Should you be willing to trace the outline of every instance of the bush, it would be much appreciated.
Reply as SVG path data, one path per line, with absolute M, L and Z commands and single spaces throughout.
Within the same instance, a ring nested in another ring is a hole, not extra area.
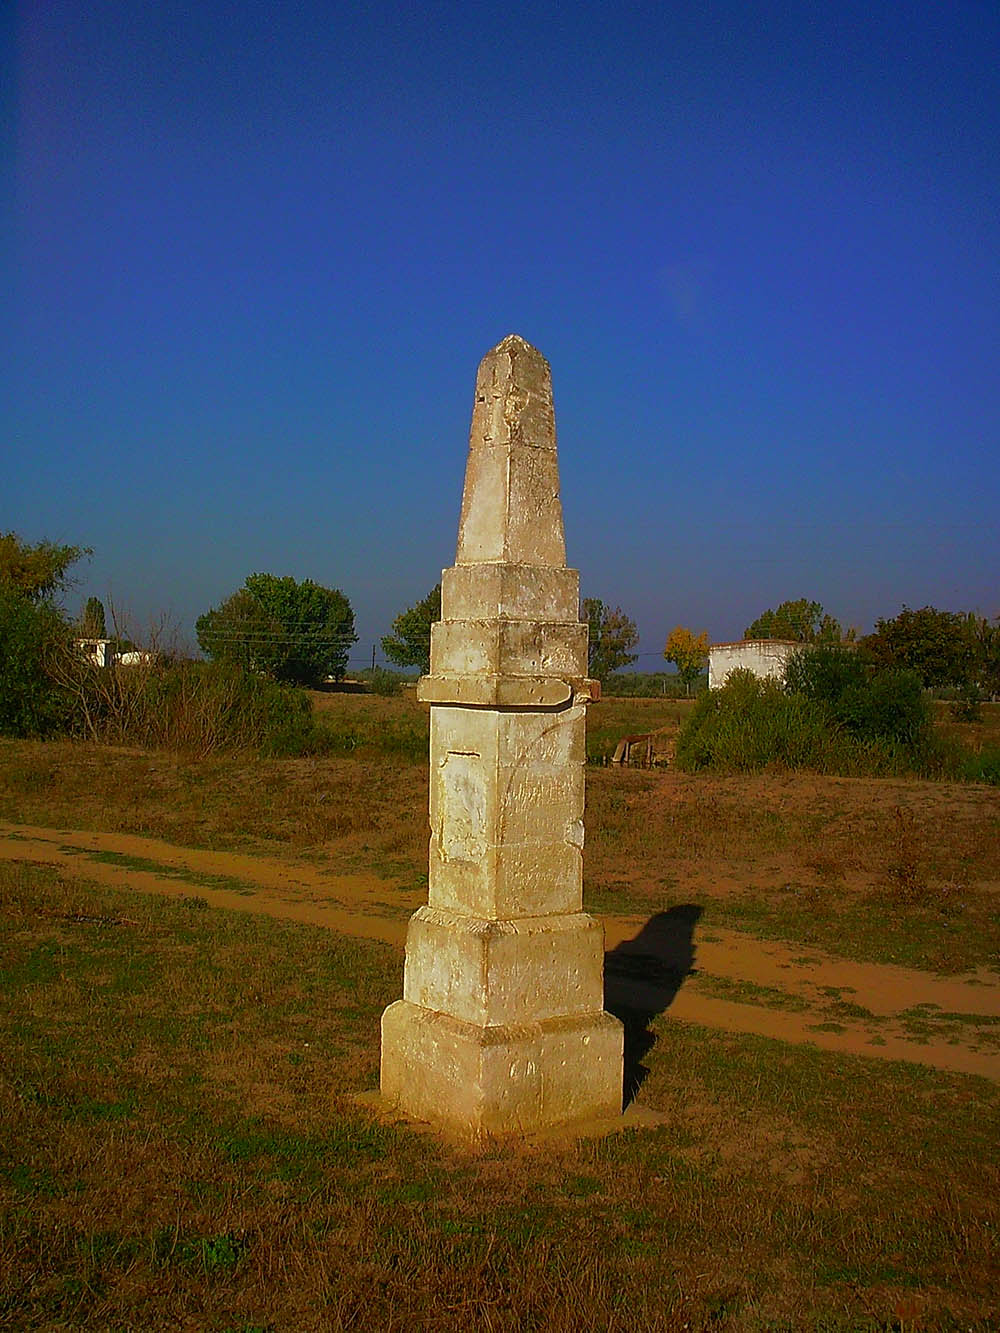
M 845 761 L 842 743 L 830 728 L 824 707 L 802 695 L 788 693 L 777 679 L 760 679 L 748 670 L 735 670 L 720 689 L 701 694 L 679 735 L 675 760 L 680 768 L 694 770 L 706 768 L 754 772 L 773 764 L 791 768 L 808 767 L 829 771 Z
M 400 694 L 404 685 L 408 683 L 412 684 L 415 678 L 412 674 L 403 673 L 380 667 L 362 669 L 357 676 L 365 685 L 368 692 L 377 696 L 390 697 Z
M 868 672 L 865 664 L 856 651 L 834 646 L 821 646 L 796 650 L 787 661 L 784 674 L 785 687 L 789 692 L 801 694 L 816 701 L 828 704 L 834 703 L 848 690 L 866 682 Z
M 732 672 L 723 687 L 701 696 L 678 737 L 677 762 L 680 768 L 756 772 L 772 765 L 854 776 L 879 776 L 917 771 L 942 775 L 955 769 L 954 758 L 933 742 L 919 680 L 910 673 L 884 672 L 870 679 L 839 660 L 820 663 L 812 675 L 791 673 L 793 683 L 805 682 L 805 689 L 794 690 L 774 679 L 760 679 L 747 669 Z M 801 656 L 820 656 L 825 650 L 817 649 Z
M 680 674 L 664 672 L 647 673 L 637 672 L 621 672 L 610 675 L 602 685 L 602 694 L 607 697 L 655 697 L 686 698 L 688 694 Z M 701 689 L 707 682 L 707 673 L 701 673 L 700 679 L 695 685 L 695 691 Z
M 981 723 L 983 719 L 982 710 L 983 694 L 977 685 L 973 684 L 965 687 L 951 704 L 949 709 L 951 717 L 957 721 L 971 723 Z
M 59 612 L 47 601 L 33 602 L 9 589 L 0 589 L 0 734 L 22 737 L 47 735 L 64 727 L 69 719 L 70 700 L 56 680 L 56 666 L 71 652 L 68 626 Z
M 855 651 L 835 646 L 822 646 L 795 652 L 786 665 L 784 680 L 786 692 L 811 700 L 824 709 L 832 726 L 841 728 L 862 742 L 889 742 L 893 745 L 916 750 L 925 744 L 930 736 L 931 718 L 919 676 L 913 671 L 899 669 L 879 670 L 871 668 Z
M 994 748 L 968 757 L 962 766 L 961 776 L 967 780 L 1000 786 L 1000 749 Z
M 833 718 L 860 740 L 885 740 L 917 752 L 929 740 L 931 725 L 931 717 L 918 674 L 908 670 L 892 670 L 875 673 L 868 681 L 848 688 L 832 708 Z
M 202 755 L 218 751 L 255 750 L 274 757 L 313 753 L 323 745 L 322 735 L 314 725 L 310 698 L 302 691 L 243 670 L 232 663 L 154 662 L 145 667 L 121 666 L 100 670 L 85 666 L 77 678 L 77 716 L 83 730 L 95 740 L 147 748 L 168 748 Z

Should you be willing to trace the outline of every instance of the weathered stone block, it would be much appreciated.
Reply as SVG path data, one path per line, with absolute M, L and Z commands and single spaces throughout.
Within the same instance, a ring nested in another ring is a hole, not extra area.
M 583 624 L 544 623 L 504 620 L 444 620 L 431 627 L 431 665 L 433 675 L 471 675 L 475 674 L 585 676 L 587 668 L 587 626 Z
M 451 861 L 442 854 L 436 838 L 432 836 L 429 847 L 429 904 L 463 914 L 473 914 L 489 920 L 578 912 L 582 904 L 582 845 L 569 843 L 525 847 L 508 845 L 501 849 L 489 847 L 478 861 Z
M 501 765 L 498 770 L 500 802 L 498 820 L 494 836 L 497 846 L 519 845 L 546 846 L 562 843 L 582 845 L 582 823 L 584 811 L 584 772 L 580 765 L 558 769 L 546 766 Z
M 574 569 L 502 563 L 451 566 L 442 572 L 442 620 L 464 620 L 484 617 L 501 619 L 572 623 L 579 618 L 579 573 Z
M 547 520 L 553 509 L 559 506 L 559 482 L 556 450 L 522 448 L 511 450 L 509 462 L 509 486 L 507 548 L 509 553 L 517 552 L 520 559 L 527 563 L 557 566 L 565 563 L 565 550 L 562 523 L 555 529 Z
M 500 561 L 565 568 L 565 548 L 559 491 L 550 370 L 544 356 L 518 338 L 507 338 L 479 365 L 455 565 L 479 562 Z
M 549 676 L 507 676 L 491 674 L 487 675 L 429 675 L 419 679 L 417 689 L 418 700 L 432 704 L 478 708 L 511 708 L 553 711 L 564 708 L 572 702 L 600 698 L 600 686 L 598 681 L 581 677 L 567 680 Z
M 587 914 L 553 915 L 500 921 L 469 917 L 433 907 L 421 908 L 411 920 L 407 938 L 403 999 L 472 1023 L 488 1025 L 539 1021 L 565 1014 L 581 1014 L 600 1010 L 603 1004 L 603 927 Z
M 530 1132 L 558 1124 L 615 1116 L 621 1113 L 623 1078 L 622 1030 L 620 1022 L 604 1012 L 564 1016 L 538 1022 L 481 1027 L 400 999 L 383 1013 L 381 1083 L 383 1095 L 405 1107 L 410 1114 L 472 1137 Z
M 497 715 L 498 748 L 502 748 L 510 763 L 547 763 L 558 767 L 585 764 L 586 756 L 585 707 L 579 703 L 555 712 L 504 712 Z

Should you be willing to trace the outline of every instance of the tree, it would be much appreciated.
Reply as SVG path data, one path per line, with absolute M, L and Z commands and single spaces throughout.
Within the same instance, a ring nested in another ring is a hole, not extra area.
M 79 630 L 82 637 L 94 639 L 102 639 L 106 637 L 106 620 L 104 606 L 98 597 L 90 597 L 86 603 L 79 624 Z
M 874 632 L 862 641 L 862 647 L 869 659 L 879 666 L 908 668 L 917 672 L 926 688 L 968 685 L 977 674 L 977 661 L 988 661 L 988 635 L 980 636 L 980 617 L 939 610 L 928 605 L 916 611 L 904 605 L 900 613 L 893 619 L 878 619 Z
M 382 638 L 381 642 L 383 651 L 388 660 L 403 668 L 415 666 L 425 675 L 429 670 L 431 625 L 441 619 L 441 584 L 437 583 L 425 598 L 398 615 L 392 623 L 392 633 Z
M 88 551 L 83 547 L 63 546 L 45 541 L 32 545 L 22 542 L 13 532 L 0 534 L 0 733 L 23 736 L 42 735 L 65 723 L 68 715 L 68 699 L 58 680 L 74 662 L 70 630 L 65 617 L 52 600 L 70 582 L 68 568 Z
M 836 643 L 854 641 L 856 631 L 850 628 L 845 635 L 839 622 L 824 611 L 821 604 L 804 599 L 782 602 L 776 610 L 767 610 L 745 629 L 743 639 L 775 639 L 811 643 Z
M 912 748 L 922 743 L 929 731 L 930 719 L 919 676 L 911 670 L 873 666 L 861 653 L 843 645 L 829 644 L 801 648 L 792 654 L 785 667 L 784 686 L 788 693 L 801 695 L 824 708 L 832 724 L 864 741 L 891 740 Z
M 977 677 L 976 683 L 981 690 L 993 697 L 1000 695 L 1000 616 L 992 622 L 983 617 L 970 615 L 971 630 L 975 643 L 975 669 Z
M 0 533 L 0 588 L 35 603 L 45 600 L 64 590 L 70 580 L 68 574 L 69 567 L 82 557 L 93 554 L 90 548 L 52 543 L 44 540 L 34 545 L 25 544 L 14 532 Z
M 277 680 L 306 685 L 316 685 L 330 675 L 339 680 L 345 674 L 350 646 L 358 640 L 354 630 L 354 613 L 347 598 L 338 590 L 325 588 L 308 579 L 300 583 L 291 578 L 256 572 L 246 579 L 244 585 L 219 606 L 200 616 L 195 626 L 199 645 L 212 659 L 233 661 L 247 669 L 263 673 Z
M 679 625 L 674 627 L 668 636 L 664 652 L 664 658 L 675 665 L 689 696 L 691 687 L 707 663 L 709 643 L 707 630 L 696 635 L 690 630 Z
M 44 735 L 60 727 L 68 717 L 68 699 L 55 680 L 59 667 L 69 660 L 71 648 L 68 626 L 56 607 L 48 599 L 36 603 L 0 587 L 0 734 L 23 737 Z
M 582 618 L 587 622 L 589 630 L 588 659 L 588 671 L 590 676 L 604 682 L 611 673 L 634 662 L 638 655 L 630 651 L 638 642 L 638 634 L 635 623 L 618 607 L 612 609 L 597 599 L 587 598 L 582 601 Z

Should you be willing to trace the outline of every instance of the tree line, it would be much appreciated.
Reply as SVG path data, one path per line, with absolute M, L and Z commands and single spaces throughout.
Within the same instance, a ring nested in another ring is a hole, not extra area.
M 71 586 L 70 567 L 92 551 L 82 546 L 22 542 L 14 533 L 0 534 L 0 733 L 41 734 L 55 726 L 64 709 L 74 652 L 69 651 L 73 638 L 106 638 L 106 619 L 100 599 L 89 598 L 79 620 L 71 623 L 56 601 Z M 346 675 L 350 650 L 357 641 L 354 612 L 345 593 L 312 581 L 253 572 L 224 602 L 201 615 L 196 622 L 197 642 L 210 661 L 283 684 L 311 686 Z M 848 645 L 871 667 L 913 670 L 925 688 L 952 687 L 973 698 L 1000 693 L 1000 624 L 973 613 L 903 607 L 896 617 L 879 619 L 869 636 L 844 627 L 817 602 L 799 598 L 765 611 L 745 628 L 746 639 L 782 639 L 813 645 Z M 588 674 L 604 683 L 637 660 L 638 632 L 634 620 L 620 607 L 589 596 L 581 602 L 581 616 L 589 628 Z M 381 644 L 386 659 L 399 667 L 429 671 L 431 625 L 441 618 L 441 589 L 438 583 L 426 596 L 397 615 Z M 677 625 L 669 632 L 663 652 L 689 693 L 703 674 L 709 651 L 708 634 Z M 49 688 L 56 677 L 64 683 L 61 690 Z M 133 646 L 117 638 L 117 647 Z
M 915 672 L 924 689 L 949 688 L 969 693 L 995 695 L 1000 693 L 1000 617 L 991 620 L 973 612 L 952 612 L 929 606 L 914 610 L 905 605 L 895 617 L 878 619 L 871 635 L 859 636 L 855 628 L 842 629 L 838 621 L 827 614 L 819 603 L 802 600 L 784 602 L 775 610 L 766 611 L 745 629 L 744 639 L 782 639 L 804 644 L 853 646 L 860 661 L 882 670 L 904 669 Z

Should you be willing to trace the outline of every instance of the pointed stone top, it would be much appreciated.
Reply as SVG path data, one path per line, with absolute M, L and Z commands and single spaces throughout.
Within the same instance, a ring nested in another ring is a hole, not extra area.
M 478 370 L 458 542 L 456 564 L 501 562 L 563 568 L 566 562 L 559 485 L 551 375 L 548 363 L 542 354 L 517 334 L 510 334 L 484 356 Z
M 541 352 L 520 335 L 516 333 L 510 333 L 483 358 L 484 362 L 499 354 L 506 353 L 512 355 L 520 353 L 526 353 L 548 367 L 548 362 Z

